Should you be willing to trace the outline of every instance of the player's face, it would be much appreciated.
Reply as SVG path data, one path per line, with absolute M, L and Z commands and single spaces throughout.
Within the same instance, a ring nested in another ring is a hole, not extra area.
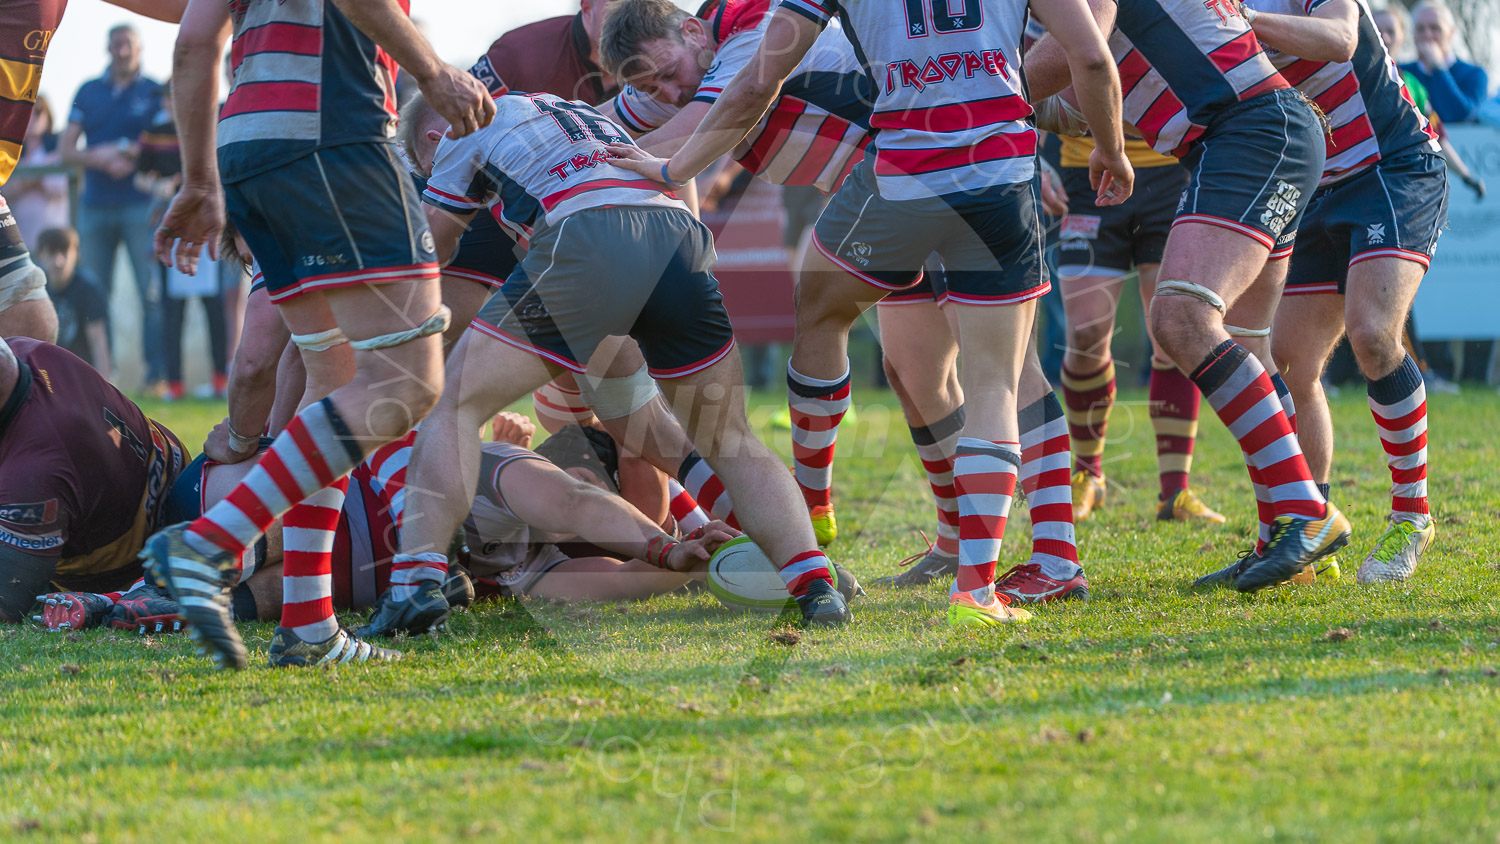
M 646 43 L 641 61 L 644 72 L 629 77 L 630 84 L 660 102 L 685 108 L 695 95 L 712 58 L 712 53 L 708 54 L 706 63 L 703 46 L 689 32 L 684 39 L 668 38 Z

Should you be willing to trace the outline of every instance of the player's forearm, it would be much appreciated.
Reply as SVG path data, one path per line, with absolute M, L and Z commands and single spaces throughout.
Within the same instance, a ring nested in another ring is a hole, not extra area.
M 664 531 L 622 497 L 580 483 L 566 496 L 567 505 L 559 511 L 557 521 L 552 524 L 535 526 L 552 533 L 573 533 L 582 540 L 607 550 L 645 560 L 649 544 L 657 539 Z
M 1258 39 L 1267 46 L 1287 54 L 1312 61 L 1335 62 L 1347 62 L 1352 58 L 1358 41 L 1356 21 L 1344 17 L 1328 18 L 1268 13 L 1256 13 L 1251 26 Z
M 748 134 L 776 99 L 782 80 L 757 79 L 747 68 L 730 83 L 691 136 L 671 159 L 667 175 L 675 182 L 684 182 L 698 175 L 720 158 L 730 153 Z
M 393 57 L 400 66 L 421 83 L 439 72 L 444 65 L 436 53 L 407 15 L 394 0 L 332 0 L 338 9 L 357 27 Z
M 178 135 L 184 183 L 201 187 L 219 184 L 216 149 L 219 61 L 230 32 L 230 24 L 225 4 L 206 0 L 194 0 L 185 13 L 174 52 L 173 73 L 173 109 Z
M 1086 60 L 1075 60 L 1071 75 L 1079 81 L 1074 86 L 1080 109 L 1089 124 L 1090 130 L 1098 148 L 1108 155 L 1114 156 L 1123 152 L 1122 98 L 1117 69 L 1112 59 L 1106 53 Z
M 1024 64 L 1027 89 L 1033 102 L 1038 102 L 1047 97 L 1060 93 L 1072 84 L 1072 73 L 1067 56 L 1056 40 L 1049 34 L 1042 37 L 1025 55 Z

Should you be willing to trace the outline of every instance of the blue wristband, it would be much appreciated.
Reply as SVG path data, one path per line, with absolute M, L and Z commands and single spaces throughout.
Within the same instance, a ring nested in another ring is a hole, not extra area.
M 668 173 L 668 168 L 671 160 L 667 160 L 662 166 L 660 180 L 667 185 L 674 187 L 682 187 L 686 185 L 686 182 L 676 182 L 671 179 Z

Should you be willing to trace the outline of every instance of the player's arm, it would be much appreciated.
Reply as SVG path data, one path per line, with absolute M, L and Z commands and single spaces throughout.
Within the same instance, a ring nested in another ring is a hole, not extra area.
M 1049 32 L 1036 46 L 1041 47 L 1052 39 L 1064 53 L 1075 94 L 1095 141 L 1095 149 L 1090 157 L 1091 185 L 1098 190 L 1097 205 L 1113 205 L 1125 201 L 1133 189 L 1134 171 L 1125 156 L 1121 89 L 1116 64 L 1102 33 L 1113 28 L 1113 5 L 1101 11 L 1108 17 L 1107 25 L 1096 19 L 1097 12 L 1084 0 L 1033 0 L 1032 9 Z
M 403 69 L 412 74 L 424 96 L 433 109 L 451 124 L 450 136 L 461 137 L 489 124 L 495 113 L 495 105 L 485 85 L 468 72 L 460 70 L 442 61 L 396 0 L 332 0 L 341 12 L 357 27 L 389 53 Z
M 1358 41 L 1359 8 L 1354 0 L 1322 0 L 1306 15 L 1291 15 L 1256 11 L 1251 4 L 1241 3 L 1239 8 L 1260 41 L 1267 46 L 1293 56 L 1314 61 L 1345 62 L 1352 60 Z
M 433 236 L 435 253 L 440 266 L 446 266 L 453 257 L 460 241 L 477 212 L 458 213 L 429 203 L 424 205 L 424 210 L 428 224 Z
M 18 622 L 24 620 L 26 612 L 36 603 L 38 596 L 50 591 L 50 581 L 58 562 L 58 557 L 31 554 L 0 542 L 0 622 Z
M 170 23 L 178 23 L 182 18 L 187 5 L 187 0 L 106 0 L 112 4 L 141 15 Z
M 631 145 L 611 145 L 611 150 L 621 157 L 620 165 L 654 179 L 676 185 L 695 177 L 719 158 L 729 153 L 751 131 L 778 96 L 783 84 L 819 38 L 823 24 L 782 5 L 774 13 L 759 47 L 744 69 L 736 75 L 700 122 L 696 130 L 676 154 L 664 162 Z
M 1050 17 L 1058 17 L 1053 0 L 1032 0 L 1031 9 L 1050 31 L 1027 50 L 1024 62 L 1027 88 L 1032 101 L 1036 102 L 1059 93 L 1073 84 L 1072 63 L 1063 43 L 1051 31 Z M 1113 30 L 1117 11 L 1116 0 L 1085 0 L 1098 32 L 1107 34 Z
M 514 514 L 534 529 L 557 536 L 573 535 L 596 546 L 678 571 L 684 571 L 708 560 L 717 547 L 735 536 L 735 532 L 722 522 L 709 522 L 700 538 L 675 544 L 655 523 L 623 498 L 576 479 L 551 463 L 531 459 L 512 462 L 500 476 L 501 496 Z

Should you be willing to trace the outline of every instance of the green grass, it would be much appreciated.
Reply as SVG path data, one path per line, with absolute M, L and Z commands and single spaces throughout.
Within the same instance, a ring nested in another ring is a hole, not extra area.
M 712 840 L 883 839 L 1496 841 L 1500 828 L 1500 572 L 1496 566 L 1500 397 L 1479 390 L 1432 399 L 1431 488 L 1438 542 L 1411 584 L 1366 589 L 1351 582 L 1360 554 L 1378 532 L 1389 478 L 1362 395 L 1347 393 L 1334 406 L 1340 441 L 1334 496 L 1356 525 L 1343 582 L 1249 596 L 1188 593 L 1186 581 L 1231 559 L 1254 526 L 1250 490 L 1236 448 L 1221 425 L 1206 417 L 1195 468 L 1205 499 L 1231 517 L 1222 529 L 1155 524 L 1153 444 L 1142 405 L 1122 404 L 1112 424 L 1112 506 L 1078 531 L 1095 598 L 1087 604 L 1043 608 L 1030 625 L 971 633 L 943 626 L 944 588 L 898 593 L 871 590 L 847 631 L 806 633 L 794 646 L 773 642 L 774 620 L 728 613 L 707 597 L 672 597 L 626 606 L 488 605 L 455 618 L 446 637 L 403 642 L 404 663 L 295 673 L 262 668 L 270 625 L 246 625 L 254 668 L 237 675 L 214 674 L 183 638 L 95 632 L 62 636 L 15 628 L 0 630 L 0 840 L 379 840 L 505 839 Z M 866 390 L 858 424 L 841 438 L 838 468 L 840 538 L 830 551 L 866 579 L 893 571 L 931 521 L 924 482 L 890 397 Z M 221 412 L 210 404 L 147 408 L 195 445 Z M 1018 506 L 1007 542 L 1009 561 L 1024 557 L 1028 522 Z M 772 395 L 753 414 L 764 421 L 776 401 Z

